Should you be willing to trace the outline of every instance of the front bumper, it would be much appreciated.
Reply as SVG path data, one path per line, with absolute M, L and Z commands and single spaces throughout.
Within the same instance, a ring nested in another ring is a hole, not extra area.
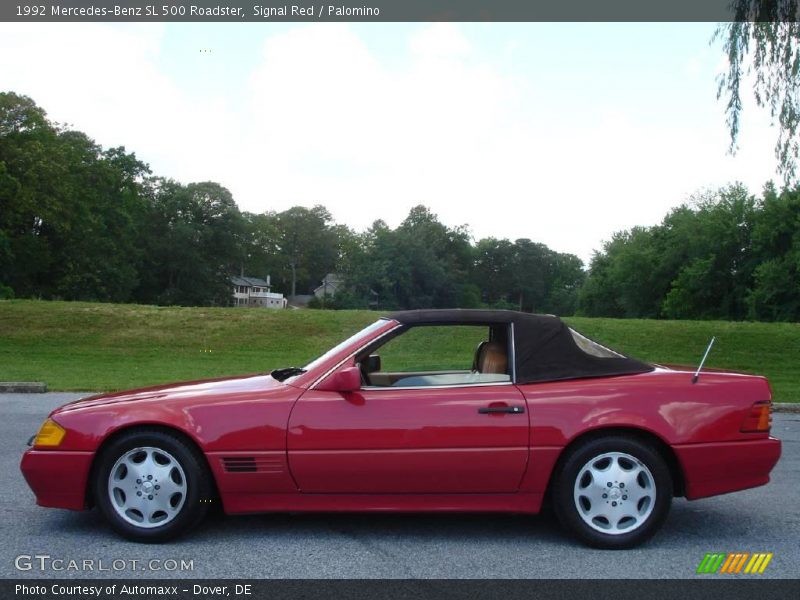
M 779 439 L 771 437 L 765 439 L 730 442 L 678 445 L 674 447 L 683 471 L 686 485 L 686 497 L 691 500 L 760 486 L 770 482 L 769 474 L 781 456 L 781 443 Z
M 36 496 L 37 504 L 41 506 L 79 510 L 86 508 L 87 500 L 86 495 L 88 478 L 94 454 L 90 452 L 81 452 L 50 450 L 37 450 L 31 449 L 24 453 L 20 466 L 23 475 L 29 486 Z

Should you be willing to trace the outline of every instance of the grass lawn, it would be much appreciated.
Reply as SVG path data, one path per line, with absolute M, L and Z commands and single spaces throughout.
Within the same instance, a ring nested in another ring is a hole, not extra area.
M 226 308 L 186 308 L 88 303 L 13 300 L 0 302 L 0 381 L 45 381 L 51 390 L 114 390 L 173 381 L 267 371 L 280 366 L 302 365 L 380 316 L 370 311 L 280 311 Z M 718 338 L 706 365 L 741 370 L 769 376 L 776 402 L 800 402 L 800 324 L 737 323 L 714 321 L 669 321 L 568 318 L 570 324 L 588 336 L 632 356 L 652 362 L 697 364 L 712 334 Z M 474 332 L 465 330 L 443 342 L 457 365 L 474 349 Z M 395 357 L 397 361 L 413 360 L 414 348 L 424 349 L 436 340 L 420 336 Z

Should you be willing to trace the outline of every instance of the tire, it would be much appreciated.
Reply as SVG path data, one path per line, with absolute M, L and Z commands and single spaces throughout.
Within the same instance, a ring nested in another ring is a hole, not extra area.
M 172 539 L 196 525 L 205 516 L 213 496 L 213 488 L 205 460 L 198 450 L 177 435 L 157 430 L 133 430 L 115 439 L 100 453 L 92 484 L 95 502 L 113 529 L 126 538 L 136 542 L 157 543 Z
M 650 445 L 633 437 L 618 435 L 612 435 L 590 440 L 574 448 L 564 459 L 554 481 L 553 507 L 562 526 L 583 542 L 596 548 L 613 549 L 631 548 L 644 542 L 657 532 L 667 517 L 671 505 L 673 486 L 670 472 L 662 456 Z

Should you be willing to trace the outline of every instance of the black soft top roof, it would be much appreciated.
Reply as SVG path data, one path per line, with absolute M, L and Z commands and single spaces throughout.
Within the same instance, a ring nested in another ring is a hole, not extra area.
M 527 383 L 591 377 L 626 375 L 652 371 L 654 366 L 622 355 L 618 357 L 602 357 L 589 354 L 577 345 L 567 325 L 558 316 L 533 314 L 504 310 L 455 309 L 429 309 L 393 312 L 386 317 L 408 326 L 423 325 L 469 324 L 513 324 L 516 376 L 517 383 Z

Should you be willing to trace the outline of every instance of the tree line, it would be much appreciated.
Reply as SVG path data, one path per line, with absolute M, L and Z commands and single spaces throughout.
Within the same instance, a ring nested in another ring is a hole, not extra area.
M 638 227 L 615 234 L 591 260 L 588 276 L 580 292 L 579 304 L 581 313 L 591 316 L 660 318 L 790 321 L 800 321 L 800 188 L 779 192 L 769 183 L 760 198 L 753 196 L 739 183 L 714 192 L 702 194 L 689 203 L 674 209 L 655 227 Z
M 231 297 L 230 275 L 271 276 L 274 289 L 288 295 L 309 294 L 328 272 L 343 275 L 347 287 L 326 303 L 329 308 L 374 308 L 385 310 L 404 308 L 496 306 L 543 312 L 574 313 L 584 274 L 582 262 L 573 255 L 559 253 L 525 238 L 513 241 L 489 238 L 473 243 L 466 227 L 447 227 L 425 206 L 416 206 L 394 230 L 379 220 L 363 233 L 337 223 L 323 205 L 260 213 L 240 212 L 229 190 L 216 182 L 181 183 L 153 174 L 148 166 L 122 147 L 105 149 L 83 133 L 54 123 L 32 99 L 10 92 L 0 94 L 0 297 L 8 297 L 150 303 L 169 305 L 230 305 Z
M 445 226 L 426 206 L 415 206 L 399 226 L 392 228 L 380 220 L 361 233 L 337 222 L 323 205 L 260 213 L 241 212 L 228 189 L 215 182 L 181 183 L 153 174 L 148 166 L 121 147 L 104 149 L 83 133 L 55 124 L 29 97 L 0 92 L 0 297 L 131 302 L 170 305 L 230 305 L 230 275 L 271 276 L 274 289 L 289 296 L 310 293 L 328 272 L 340 274 L 346 285 L 331 298 L 311 303 L 327 308 L 373 308 L 381 310 L 452 307 L 492 307 L 570 315 L 655 318 L 800 320 L 800 188 L 778 191 L 770 183 L 758 198 L 738 184 L 704 194 L 669 212 L 660 224 L 618 232 L 595 253 L 587 269 L 576 255 L 557 252 L 529 239 L 473 239 L 465 226 Z

